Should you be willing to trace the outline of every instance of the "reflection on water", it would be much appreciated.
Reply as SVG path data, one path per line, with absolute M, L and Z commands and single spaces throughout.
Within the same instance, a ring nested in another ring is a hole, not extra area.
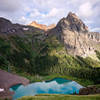
M 20 85 L 18 87 L 18 84 L 16 89 L 16 86 L 14 86 L 11 88 L 10 89 L 11 91 L 15 91 L 14 97 L 13 95 L 14 100 L 23 96 L 33 96 L 33 95 L 46 93 L 51 94 L 68 94 L 79 93 L 79 89 L 83 87 L 77 83 L 78 82 L 62 79 L 64 78 L 56 78 L 50 81 L 42 82 L 38 82 L 30 84 L 26 86 Z

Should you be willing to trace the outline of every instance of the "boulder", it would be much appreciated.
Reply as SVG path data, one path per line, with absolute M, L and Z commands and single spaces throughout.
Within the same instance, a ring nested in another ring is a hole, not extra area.
M 81 88 L 79 91 L 79 95 L 84 95 L 95 94 L 99 94 L 100 92 L 100 88 L 98 88 L 94 86 L 89 86 L 91 87 Z

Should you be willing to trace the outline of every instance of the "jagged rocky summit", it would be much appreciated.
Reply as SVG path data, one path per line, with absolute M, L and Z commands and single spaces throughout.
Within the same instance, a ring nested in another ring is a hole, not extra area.
M 48 34 L 55 34 L 62 43 L 63 41 L 63 43 L 65 46 L 67 53 L 73 56 L 79 56 L 86 57 L 91 55 L 95 55 L 95 50 L 100 50 L 100 34 L 96 32 L 90 32 L 88 28 L 83 22 L 82 20 L 78 18 L 78 16 L 71 12 L 70 12 L 66 18 L 62 18 L 58 23 L 55 28 L 49 31 Z

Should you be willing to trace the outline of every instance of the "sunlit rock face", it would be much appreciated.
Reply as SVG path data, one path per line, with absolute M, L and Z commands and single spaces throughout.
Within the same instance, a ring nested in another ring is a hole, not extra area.
M 63 42 L 65 46 L 67 53 L 71 55 L 76 56 L 76 55 L 79 56 L 87 57 L 87 56 L 95 54 L 95 50 L 98 50 L 99 48 L 98 44 L 99 46 L 100 44 L 100 34 L 96 32 L 89 32 L 88 27 L 83 23 L 81 19 L 78 18 L 78 16 L 71 12 L 70 12 L 66 18 L 62 18 L 58 23 L 56 27 L 48 32 L 48 34 L 55 34 L 61 42 Z
M 49 26 L 37 23 L 38 22 L 34 21 L 33 22 L 29 24 L 29 26 L 33 26 L 37 28 L 41 29 L 45 31 L 49 30 L 55 27 L 57 25 L 53 24 L 49 25 Z

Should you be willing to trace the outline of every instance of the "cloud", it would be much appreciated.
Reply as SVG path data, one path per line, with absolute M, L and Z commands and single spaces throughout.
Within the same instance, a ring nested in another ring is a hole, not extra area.
M 30 13 L 30 17 L 34 17 L 41 16 L 41 13 L 37 10 L 39 9 L 33 9 Z
M 43 14 L 42 17 L 45 18 L 46 18 L 59 17 L 59 16 L 64 14 L 64 9 L 62 9 L 52 8 L 47 14 Z
M 87 25 L 92 24 L 95 23 L 91 20 L 84 20 L 84 23 L 89 24 Z
M 23 16 L 19 19 L 18 20 L 19 22 L 27 24 L 28 20 L 28 19 Z
M 89 25 L 89 27 L 93 29 L 95 27 L 100 27 L 100 12 L 99 14 L 100 6 L 100 0 L 0 0 L 0 14 L 1 16 L 9 19 L 15 23 L 28 24 L 32 21 L 36 20 L 37 21 L 40 23 L 49 25 L 47 24 L 57 23 L 62 17 L 66 17 L 68 13 L 69 12 L 71 11 L 75 13 L 88 25 Z
M 3 12 L 12 12 L 16 11 L 20 8 L 20 4 L 19 0 L 0 0 L 0 11 Z
M 55 8 L 51 9 L 51 11 L 44 17 L 52 17 L 56 16 L 59 11 L 57 8 Z
M 81 6 L 80 4 L 79 11 L 79 15 L 84 18 L 87 18 L 92 16 L 93 15 L 93 11 L 92 6 L 90 2 L 87 2 L 83 4 Z
M 100 32 L 100 27 L 95 28 L 91 29 L 91 31 L 96 32 Z

